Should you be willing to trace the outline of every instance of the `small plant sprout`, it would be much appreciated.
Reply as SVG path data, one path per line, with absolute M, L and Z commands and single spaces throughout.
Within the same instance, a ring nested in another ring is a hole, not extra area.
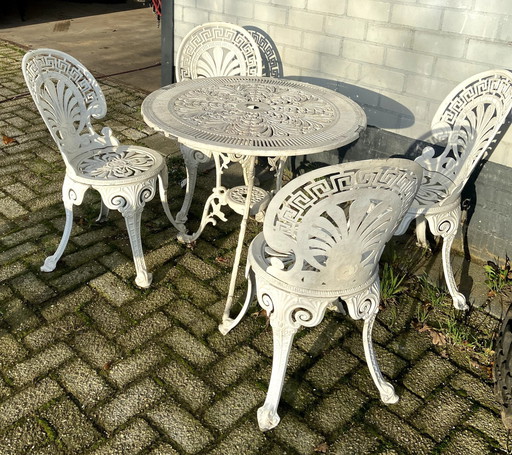
M 403 284 L 406 277 L 406 273 L 396 272 L 389 263 L 384 263 L 382 270 L 382 277 L 380 282 L 380 286 L 381 298 L 383 302 L 392 301 L 395 299 L 398 294 L 405 290 L 405 286 Z
M 422 299 L 430 304 L 434 307 L 438 307 L 442 306 L 446 301 L 448 295 L 446 291 L 438 286 L 437 286 L 430 281 L 427 274 L 419 275 L 419 281 L 422 294 Z
M 486 276 L 485 284 L 487 285 L 490 291 L 489 294 L 493 295 L 502 291 L 504 287 L 512 283 L 512 275 L 510 261 L 509 257 L 506 254 L 504 265 L 500 266 L 499 263 L 499 258 L 496 259 L 496 263 L 492 261 L 488 261 L 484 268 Z

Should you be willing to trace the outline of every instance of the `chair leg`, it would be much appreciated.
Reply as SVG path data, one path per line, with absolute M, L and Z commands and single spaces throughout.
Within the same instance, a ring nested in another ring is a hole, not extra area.
M 105 222 L 108 218 L 109 212 L 109 208 L 104 204 L 103 200 L 101 201 L 100 212 L 96 220 L 98 222 Z
M 62 256 L 68 243 L 72 229 L 73 219 L 73 205 L 80 205 L 83 200 L 84 195 L 88 188 L 87 186 L 78 184 L 71 181 L 66 175 L 62 189 L 62 199 L 65 207 L 66 219 L 62 237 L 54 254 L 46 258 L 43 265 L 39 268 L 42 272 L 52 272 L 56 267 L 56 265 Z
M 451 247 L 456 235 L 458 227 L 460 223 L 461 212 L 460 205 L 450 212 L 427 218 L 430 228 L 434 235 L 441 235 L 443 240 L 442 255 L 443 268 L 445 280 L 455 308 L 461 310 L 466 310 L 469 308 L 464 295 L 458 291 L 454 276 L 450 258 Z
M 455 237 L 456 231 L 448 235 L 443 236 L 442 257 L 444 274 L 447 286 L 450 294 L 452 298 L 454 307 L 460 310 L 466 310 L 469 308 L 466 302 L 465 296 L 461 293 L 458 290 L 453 273 L 450 257 L 451 247 Z
M 152 281 L 152 274 L 147 272 L 146 266 L 144 258 L 140 232 L 142 209 L 134 208 L 123 211 L 122 213 L 124 217 L 128 233 L 133 256 L 134 263 L 136 271 L 136 276 L 135 281 L 136 285 L 142 288 L 146 288 L 149 287 Z
M 206 162 L 209 158 L 201 152 L 182 145 L 180 149 L 183 156 L 186 167 L 187 176 L 185 197 L 180 210 L 176 216 L 176 223 L 184 225 L 188 218 L 188 214 L 194 193 L 196 184 L 198 167 L 199 163 Z
M 399 398 L 397 394 L 396 394 L 392 385 L 384 379 L 377 361 L 373 347 L 372 338 L 372 331 L 374 322 L 376 317 L 377 311 L 374 311 L 364 319 L 363 334 L 363 343 L 366 359 L 370 373 L 374 382 L 380 393 L 381 400 L 387 404 L 392 404 L 397 402 Z
M 69 240 L 73 222 L 73 215 L 72 204 L 65 207 L 66 219 L 63 234 L 57 249 L 54 254 L 46 258 L 43 265 L 41 266 L 40 270 L 44 272 L 50 272 L 54 270 L 66 247 Z
M 427 224 L 426 220 L 424 216 L 418 216 L 418 218 L 416 218 L 416 227 L 415 231 L 417 240 L 417 246 L 418 246 L 425 249 L 429 249 L 429 247 L 426 236 L 426 230 Z
M 285 373 L 292 344 L 294 336 L 298 329 L 298 324 L 294 324 L 290 318 L 285 315 L 284 311 L 273 311 L 270 315 L 270 323 L 272 327 L 273 335 L 273 357 L 271 377 L 267 394 L 266 399 L 263 406 L 258 409 L 257 414 L 258 422 L 260 430 L 265 431 L 269 430 L 277 426 L 280 420 L 277 410 L 281 395 Z
M 95 187 L 100 193 L 106 206 L 110 209 L 116 209 L 123 215 L 127 229 L 131 246 L 136 273 L 135 283 L 141 288 L 145 288 L 149 287 L 152 281 L 152 274 L 147 272 L 142 245 L 140 228 L 141 226 L 141 215 L 146 202 L 150 201 L 154 197 L 156 190 L 156 184 L 157 176 L 141 183 L 119 187 Z

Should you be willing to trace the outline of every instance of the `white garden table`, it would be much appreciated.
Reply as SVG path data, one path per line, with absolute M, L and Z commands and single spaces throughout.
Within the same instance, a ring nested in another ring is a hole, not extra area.
M 264 77 L 213 77 L 184 81 L 158 89 L 147 97 L 142 104 L 142 115 L 146 123 L 153 128 L 189 147 L 200 151 L 206 156 L 214 158 L 217 171 L 216 184 L 206 203 L 200 226 L 197 232 L 191 235 L 179 234 L 180 241 L 191 242 L 198 237 L 207 223 L 216 223 L 215 218 L 226 220 L 221 208 L 227 204 L 242 215 L 240 230 L 223 320 L 220 330 L 225 333 L 231 329 L 234 321 L 229 318 L 248 216 L 252 210 L 261 216 L 268 198 L 265 192 L 254 186 L 254 166 L 257 157 L 268 157 L 274 165 L 280 164 L 281 171 L 285 158 L 332 150 L 352 142 L 366 126 L 366 116 L 361 107 L 347 97 L 328 89 L 297 81 Z M 229 189 L 223 186 L 221 179 L 223 169 L 232 161 L 239 162 L 243 167 L 246 186 Z M 251 201 L 257 204 L 259 208 L 251 207 Z M 177 222 L 182 218 L 178 213 Z M 280 186 L 279 178 L 276 187 Z

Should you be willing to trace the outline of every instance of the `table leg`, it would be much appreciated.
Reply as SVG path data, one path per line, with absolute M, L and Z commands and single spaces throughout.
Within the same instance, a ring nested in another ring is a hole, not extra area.
M 240 319 L 238 316 L 234 321 L 230 316 L 230 311 L 233 303 L 233 299 L 236 282 L 243 246 L 248 219 L 250 211 L 252 193 L 254 184 L 254 177 L 255 157 L 251 155 L 243 165 L 246 166 L 247 184 L 247 193 L 245 203 L 244 211 L 240 227 L 239 237 L 234 260 L 229 289 L 223 316 L 223 322 L 218 326 L 221 333 L 225 334 L 233 328 Z
M 218 218 L 222 221 L 226 221 L 226 218 L 221 209 L 223 206 L 227 205 L 226 196 L 226 188 L 221 185 L 222 167 L 225 164 L 221 164 L 219 154 L 214 154 L 213 157 L 215 162 L 216 172 L 216 184 L 205 204 L 199 228 L 194 234 L 186 234 L 182 232 L 178 233 L 177 237 L 180 242 L 186 243 L 190 243 L 196 240 L 201 234 L 205 227 L 209 223 L 216 224 L 216 218 Z

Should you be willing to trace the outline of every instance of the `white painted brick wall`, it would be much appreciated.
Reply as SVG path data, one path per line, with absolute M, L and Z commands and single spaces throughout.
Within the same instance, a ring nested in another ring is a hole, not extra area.
M 411 51 L 407 51 L 398 49 L 388 49 L 386 59 L 386 65 L 391 67 L 409 72 L 427 75 L 431 75 L 433 70 L 435 59 L 432 55 L 428 55 L 425 53 L 419 53 Z
M 384 47 L 366 42 L 349 40 L 345 40 L 343 47 L 342 55 L 348 59 L 354 60 L 358 60 L 369 63 L 381 65 L 384 63 L 385 49 Z
M 256 3 L 254 8 L 255 16 L 259 21 L 263 21 L 272 24 L 278 24 L 285 25 L 287 17 L 287 9 L 282 7 L 278 7 L 257 3 Z
M 196 0 L 196 4 L 197 8 L 204 9 L 208 9 L 213 12 L 223 12 L 224 6 L 224 1 L 222 0 Z
M 387 46 L 405 48 L 409 48 L 412 46 L 413 34 L 414 34 L 413 30 L 400 27 L 381 24 L 370 24 L 368 27 L 367 40 L 371 42 L 375 42 L 387 47 Z
M 195 26 L 207 21 L 225 21 L 259 27 L 270 35 L 279 51 L 285 76 L 298 77 L 328 86 L 336 83 L 339 90 L 361 103 L 367 113 L 369 123 L 409 137 L 420 137 L 428 132 L 432 115 L 443 98 L 457 83 L 474 74 L 494 67 L 512 68 L 512 0 L 175 0 L 175 41 L 178 46 L 185 34 Z M 512 145 L 512 127 L 490 160 L 512 166 L 512 155 L 508 150 Z
M 347 0 L 308 0 L 308 10 L 312 12 L 320 12 L 332 15 L 341 15 L 346 13 L 346 8 Z
M 289 14 L 288 23 L 289 26 L 306 30 L 307 31 L 313 31 L 322 32 L 324 23 L 325 15 L 321 13 L 311 13 L 299 10 L 290 10 Z
M 458 58 L 462 58 L 465 50 L 466 43 L 466 39 L 462 37 L 450 35 L 442 35 L 438 33 L 417 31 L 414 35 L 414 42 L 412 48 L 414 51 L 418 51 L 422 53 L 427 53 Z
M 322 77 L 333 78 L 337 80 L 358 81 L 363 65 L 360 63 L 349 62 L 342 58 L 329 56 L 321 56 L 320 66 L 319 68 L 320 72 L 316 71 L 316 77 Z
M 478 11 L 494 13 L 502 15 L 512 15 L 512 2 L 509 0 L 476 0 L 475 5 L 475 10 Z
M 468 46 L 468 59 L 479 62 L 486 63 L 491 65 L 499 62 L 499 65 L 512 69 L 512 48 L 509 43 L 494 43 L 478 40 L 470 40 Z
M 428 29 L 439 30 L 441 22 L 441 18 L 443 10 L 442 8 L 431 8 L 413 5 L 409 5 L 395 4 L 392 11 L 391 18 L 391 23 L 412 27 L 419 29 Z
M 326 17 L 325 28 L 325 33 L 337 36 L 363 40 L 365 36 L 367 26 L 366 21 L 359 19 L 348 18 L 344 16 L 340 17 Z
M 481 13 L 469 13 L 466 11 L 452 11 L 446 10 L 444 14 L 442 26 L 442 31 L 456 33 L 461 35 L 461 37 L 468 36 L 476 36 L 484 38 L 495 39 L 498 35 L 499 31 L 500 17 L 497 15 L 492 15 Z
M 315 51 L 321 53 L 325 53 L 335 55 L 339 55 L 342 41 L 340 38 L 326 36 L 313 33 L 308 33 L 304 33 L 303 41 L 302 45 L 304 49 Z M 300 42 L 296 42 L 296 45 L 300 45 Z
M 392 5 L 387 1 L 363 0 L 349 0 L 348 9 L 348 15 L 366 20 L 386 22 L 389 20 L 391 8 Z
M 231 2 L 227 1 L 225 6 L 224 13 L 235 16 L 236 17 L 245 19 L 254 17 L 254 2 L 249 1 L 241 2 Z

